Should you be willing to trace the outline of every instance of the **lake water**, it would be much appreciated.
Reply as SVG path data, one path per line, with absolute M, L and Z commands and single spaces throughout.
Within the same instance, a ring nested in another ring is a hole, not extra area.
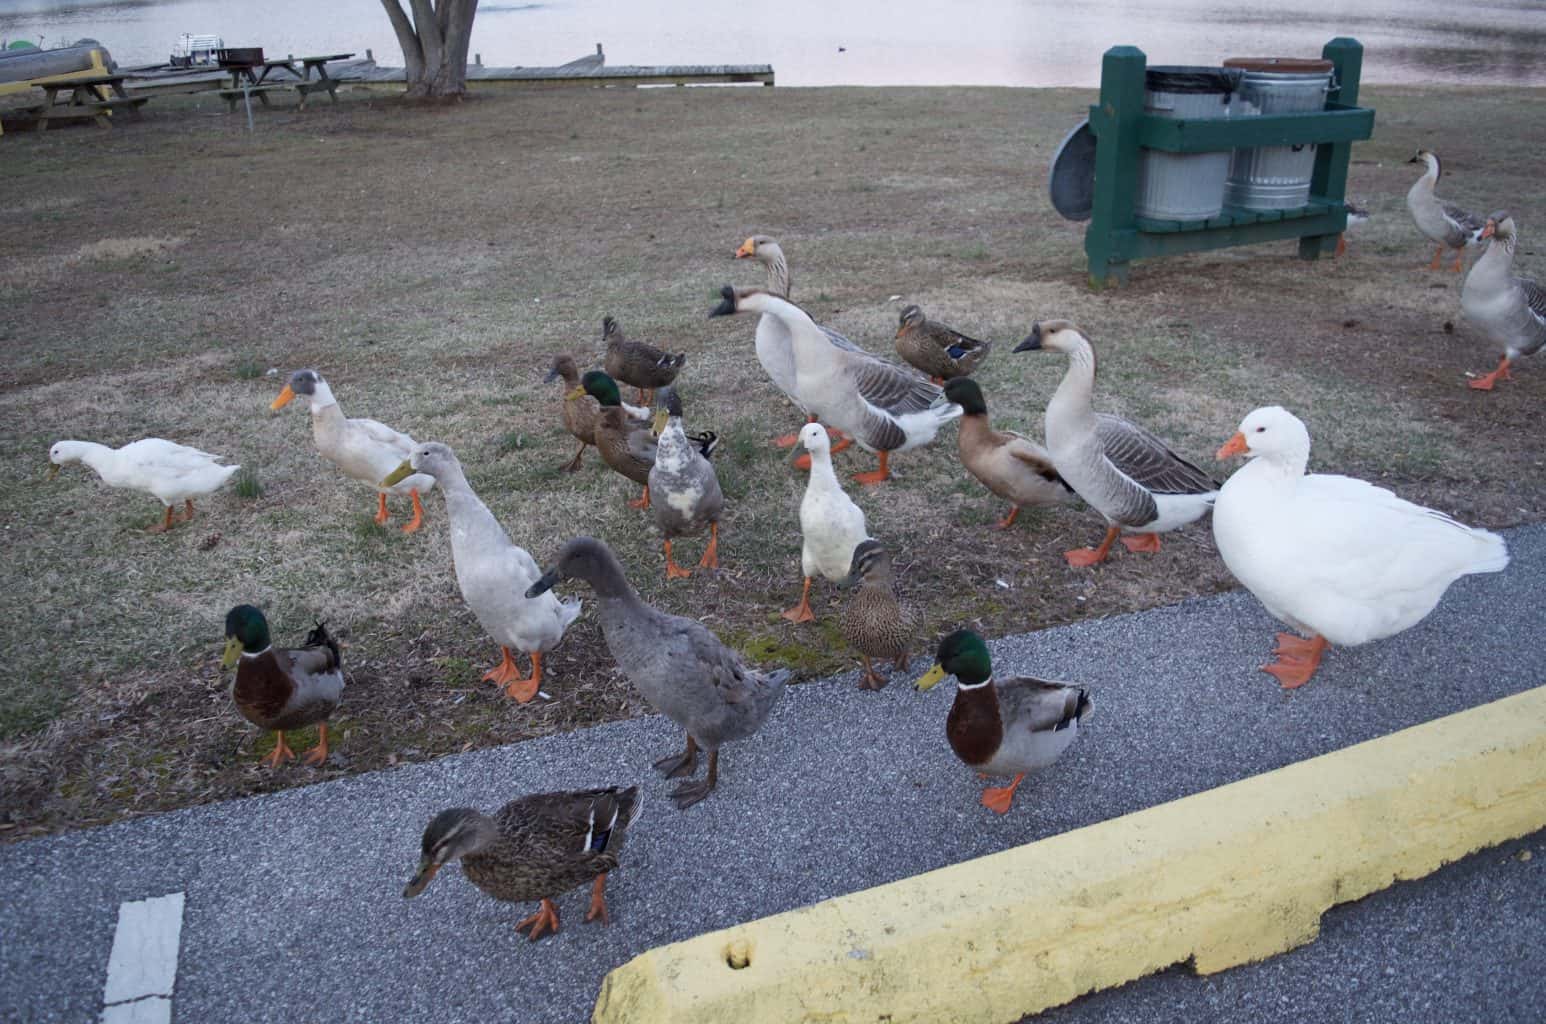
M 1216 63 L 1229 56 L 1317 56 L 1324 42 L 1337 35 L 1354 36 L 1365 45 L 1365 82 L 1546 85 L 1546 3 L 1541 0 L 1283 0 L 1277 3 L 1204 0 L 783 0 L 757 4 L 719 0 L 482 0 L 475 23 L 472 48 L 490 65 L 551 65 L 586 55 L 602 42 L 609 64 L 771 63 L 780 86 L 949 84 L 1034 86 L 1098 84 L 1100 56 L 1112 44 L 1135 44 L 1147 52 L 1151 63 Z M 181 33 L 217 34 L 230 46 L 262 46 L 270 53 L 304 55 L 372 49 L 379 64 L 401 66 L 401 53 L 378 0 L 0 0 L 0 37 L 54 45 L 88 36 L 99 40 L 125 65 L 164 61 Z

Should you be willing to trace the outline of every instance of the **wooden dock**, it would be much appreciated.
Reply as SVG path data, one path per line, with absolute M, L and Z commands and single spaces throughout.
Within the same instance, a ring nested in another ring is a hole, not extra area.
M 776 83 L 773 67 L 767 64 L 719 65 L 633 66 L 583 65 L 577 63 L 556 67 L 498 67 L 476 64 L 467 66 L 468 87 L 525 87 L 529 88 L 602 87 L 632 88 L 642 86 L 728 84 L 758 84 L 771 87 Z M 347 85 L 359 87 L 399 87 L 407 80 L 404 68 L 383 68 L 368 60 L 342 63 L 331 69 L 333 75 Z

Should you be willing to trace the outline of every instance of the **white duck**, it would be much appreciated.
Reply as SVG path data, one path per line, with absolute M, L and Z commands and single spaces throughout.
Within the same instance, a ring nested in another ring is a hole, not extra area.
M 1401 499 L 1388 490 L 1342 475 L 1305 474 L 1311 442 L 1305 424 L 1279 406 L 1253 410 L 1217 454 L 1220 459 L 1242 454 L 1252 459 L 1225 482 L 1214 507 L 1213 528 L 1217 548 L 1230 571 L 1274 616 L 1311 639 L 1278 633 L 1277 661 L 1262 667 L 1288 689 L 1303 685 L 1312 676 L 1328 643 L 1356 645 L 1391 636 L 1415 625 L 1432 611 L 1449 585 L 1463 575 L 1501 571 L 1510 561 L 1502 537 L 1464 525 L 1444 514 Z
M 541 577 L 541 569 L 527 551 L 513 543 L 494 515 L 471 488 L 453 451 L 442 443 L 417 444 L 408 458 L 380 482 L 384 488 L 424 474 L 440 484 L 447 504 L 454 567 L 462 595 L 481 625 L 501 647 L 502 662 L 482 677 L 505 687 L 506 694 L 524 704 L 537 695 L 543 677 L 543 653 L 555 647 L 582 609 L 579 599 L 561 603 L 551 592 L 527 599 L 525 591 Z M 510 648 L 529 653 L 533 670 L 529 677 L 521 677 Z
M 811 455 L 811 469 L 800 508 L 803 586 L 799 604 L 783 612 L 782 616 L 795 624 L 815 620 L 808 597 L 814 577 L 819 574 L 831 582 L 842 583 L 848 579 L 855 548 L 868 537 L 864 513 L 842 489 L 832 466 L 830 440 L 825 429 L 818 423 L 809 423 L 800 430 L 800 440 Z
M 1434 192 L 1441 173 L 1440 161 L 1436 154 L 1420 149 L 1408 163 L 1425 163 L 1426 171 L 1410 188 L 1405 201 L 1417 227 L 1438 247 L 1428 269 L 1437 270 L 1441 268 L 1444 248 L 1454 248 L 1456 253 L 1453 271 L 1461 272 L 1464 248 L 1479 244 L 1484 221 L 1481 217 L 1455 204 L 1439 199 Z
M 140 490 L 154 495 L 166 505 L 163 521 L 150 527 L 152 532 L 164 532 L 174 525 L 173 507 L 180 502 L 185 503 L 184 522 L 195 518 L 193 498 L 207 495 L 222 486 L 240 467 L 219 464 L 220 456 L 159 438 L 145 438 L 115 449 L 99 443 L 74 440 L 59 440 L 50 449 L 50 477 L 56 475 L 63 464 L 84 462 L 109 486 Z
M 1218 484 L 1201 469 L 1177 455 L 1156 436 L 1127 420 L 1092 410 L 1096 363 L 1092 345 L 1076 326 L 1065 319 L 1039 322 L 1013 351 L 1043 350 L 1067 354 L 1070 364 L 1045 413 L 1046 444 L 1057 472 L 1074 491 L 1105 518 L 1109 526 L 1100 547 L 1076 549 L 1063 553 L 1070 566 L 1083 567 L 1102 562 L 1120 533 L 1129 532 L 1138 536 L 1120 538 L 1128 551 L 1160 551 L 1158 534 L 1184 526 L 1206 514 L 1218 492 Z
M 411 534 L 422 525 L 423 509 L 419 495 L 435 486 L 433 478 L 423 474 L 410 475 L 388 489 L 378 483 L 402 462 L 417 445 L 414 439 L 377 421 L 364 418 L 345 418 L 328 384 L 314 369 L 297 370 L 271 405 L 272 410 L 280 409 L 297 397 L 306 399 L 310 412 L 315 443 L 320 453 L 350 477 L 376 487 L 378 494 L 377 524 L 385 524 L 389 518 L 385 495 L 412 497 L 413 516 L 402 531 Z
M 1508 369 L 1512 361 L 1540 350 L 1546 343 L 1546 289 L 1533 280 L 1516 276 L 1511 272 L 1518 235 L 1513 219 L 1507 212 L 1499 211 L 1488 217 L 1481 236 L 1489 240 L 1486 248 L 1466 278 L 1462 288 L 1461 309 L 1467 320 L 1478 325 L 1501 356 L 1495 371 L 1468 382 L 1472 389 L 1491 390 L 1498 380 L 1512 379 Z
M 929 444 L 943 425 L 962 415 L 962 407 L 945 401 L 942 390 L 913 371 L 886 362 L 864 352 L 838 349 L 803 310 L 786 300 L 760 289 L 738 290 L 726 285 L 721 291 L 722 301 L 709 315 L 713 317 L 750 312 L 764 314 L 759 331 L 766 325 L 787 338 L 795 357 L 797 393 L 809 412 L 831 427 L 846 431 L 862 447 L 879 455 L 877 470 L 855 475 L 856 482 L 875 485 L 889 478 L 889 454 Z

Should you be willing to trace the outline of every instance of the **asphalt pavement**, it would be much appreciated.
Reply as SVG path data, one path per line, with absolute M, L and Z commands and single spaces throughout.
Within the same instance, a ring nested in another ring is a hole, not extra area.
M 918 695 L 909 686 L 928 660 L 881 692 L 858 691 L 855 673 L 790 689 L 759 735 L 724 748 L 719 789 L 702 804 L 677 812 L 649 762 L 680 747 L 682 736 L 665 718 L 644 718 L 263 796 L 0 847 L 0 1020 L 94 1021 L 100 1014 L 120 903 L 180 893 L 181 929 L 169 1012 L 175 1021 L 584 1022 L 605 972 L 653 946 L 958 862 L 1204 790 L 1546 683 L 1538 640 L 1546 601 L 1546 525 L 1507 531 L 1513 562 L 1503 574 L 1462 579 L 1418 628 L 1383 643 L 1330 652 L 1311 684 L 1288 693 L 1255 667 L 1267 660 L 1277 625 L 1248 594 L 1236 593 L 999 640 L 992 644 L 996 670 L 1077 681 L 1090 688 L 1095 710 L 1087 731 L 1056 766 L 1023 784 L 1010 814 L 1000 818 L 978 805 L 981 782 L 952 756 L 942 733 L 953 686 Z M 1543 832 L 1329 913 L 1319 942 L 1275 959 L 1201 979 L 1180 968 L 1047 1012 L 1052 1021 L 1542 1021 L 1546 998 L 1546 836 Z M 401 899 L 427 821 L 445 806 L 493 807 L 522 792 L 639 781 L 646 807 L 608 889 L 611 926 L 584 924 L 585 892 L 561 898 L 562 932 L 531 944 L 513 924 L 535 908 L 492 901 L 448 867 L 417 900 Z M 114 1004 L 115 1020 L 159 1011 L 151 1000 Z

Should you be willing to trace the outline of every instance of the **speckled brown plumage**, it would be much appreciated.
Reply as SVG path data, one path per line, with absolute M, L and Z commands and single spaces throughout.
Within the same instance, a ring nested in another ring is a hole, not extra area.
M 871 663 L 871 659 L 890 659 L 898 670 L 905 667 L 915 631 L 914 617 L 895 595 L 889 554 L 875 540 L 866 540 L 855 548 L 849 584 L 857 589 L 841 614 L 839 624 L 844 640 L 863 658 L 865 671 L 858 685 L 865 690 L 883 688 L 888 680 L 876 673 Z
M 686 359 L 686 353 L 673 355 L 645 342 L 628 339 L 613 317 L 604 317 L 602 338 L 606 345 L 604 365 L 606 372 L 616 380 L 640 389 L 642 402 L 644 392 L 671 384 L 676 378 Z
M 988 355 L 993 343 L 971 338 L 943 324 L 928 319 L 919 306 L 910 305 L 901 312 L 895 340 L 896 351 L 909 364 L 934 378 L 947 380 L 972 374 Z M 952 348 L 958 351 L 958 355 L 951 355 Z

